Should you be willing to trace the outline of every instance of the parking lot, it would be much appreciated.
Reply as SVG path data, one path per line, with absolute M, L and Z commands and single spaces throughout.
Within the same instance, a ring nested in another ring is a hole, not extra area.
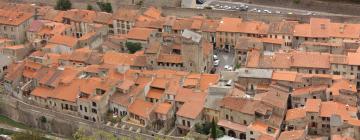
M 218 58 L 219 62 L 219 64 L 216 68 L 216 73 L 220 73 L 222 71 L 226 69 L 224 68 L 226 65 L 230 66 L 234 69 L 235 66 L 234 61 L 234 53 L 230 52 L 229 54 L 229 52 L 219 51 L 215 51 L 214 55 L 215 54 Z
M 198 8 L 202 9 L 203 8 L 208 8 L 216 10 L 220 10 L 239 11 L 245 11 L 258 13 L 271 14 L 288 14 L 307 15 L 320 15 L 324 13 L 322 13 L 313 11 L 301 10 L 296 9 L 292 9 L 277 7 L 267 6 L 252 4 L 237 2 L 222 1 L 216 0 L 206 0 L 204 4 L 198 5 Z

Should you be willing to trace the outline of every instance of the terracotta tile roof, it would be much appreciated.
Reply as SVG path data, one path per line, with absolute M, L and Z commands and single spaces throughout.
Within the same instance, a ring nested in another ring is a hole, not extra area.
M 155 108 L 155 112 L 161 114 L 168 114 L 168 113 L 171 109 L 172 108 L 172 104 L 168 103 L 161 103 Z
M 183 83 L 183 87 L 195 87 L 193 88 L 197 87 L 198 83 L 199 83 L 199 79 L 192 79 L 188 78 L 186 79 L 185 79 Z
M 56 35 L 52 37 L 49 41 L 49 43 L 57 44 L 66 45 L 67 47 L 71 47 L 71 48 L 76 46 L 78 42 L 78 40 L 76 38 L 69 36 Z
M 176 115 L 187 118 L 191 119 L 195 119 L 201 114 L 204 107 L 205 100 L 201 100 L 203 101 L 193 101 L 185 102 L 180 108 L 177 112 Z
M 237 30 L 239 27 L 239 25 L 242 21 L 242 19 L 238 18 L 231 18 L 226 17 L 222 18 L 217 29 L 218 32 L 237 32 Z
M 150 114 L 151 114 L 153 110 L 153 106 L 154 106 L 152 103 L 144 101 L 140 99 L 137 99 L 128 107 L 128 111 L 133 114 L 138 115 L 145 118 L 150 118 Z
M 292 57 L 291 60 L 293 61 L 292 64 L 293 67 L 297 67 L 314 68 L 318 68 L 329 69 L 330 67 L 330 58 L 329 54 L 325 54 L 309 52 L 304 53 L 300 52 L 295 52 Z M 313 60 L 317 60 L 318 61 L 313 61 Z
M 285 131 L 281 133 L 278 139 L 279 140 L 300 140 L 305 138 L 306 137 L 306 133 L 305 130 L 294 130 L 290 131 Z
M 58 12 L 54 17 L 49 19 L 50 20 L 57 22 L 63 22 L 66 11 L 58 11 Z
M 152 82 L 150 86 L 153 87 L 157 88 L 164 89 L 166 88 L 168 83 L 168 79 L 164 78 L 155 78 Z
M 283 109 L 286 109 L 287 107 L 287 102 L 289 95 L 290 94 L 286 92 L 272 91 L 267 91 L 269 92 L 262 93 L 260 94 L 264 94 L 261 99 L 261 101 L 267 104 L 267 105 L 271 105 L 271 106 Z
M 200 84 L 199 82 L 200 86 L 200 90 L 204 91 L 207 90 L 210 85 L 214 85 L 217 84 L 220 79 L 220 75 L 216 74 L 202 74 L 200 80 Z
M 135 28 L 143 28 L 158 29 L 162 29 L 163 27 L 163 25 L 165 21 L 162 19 L 150 19 L 147 17 L 143 16 L 139 16 L 137 19 L 137 21 L 134 25 Z
M 104 54 L 103 58 L 103 62 L 106 64 L 117 65 L 125 65 L 136 66 L 145 65 L 146 63 L 139 59 L 143 59 L 142 56 L 138 56 L 134 54 L 120 53 L 112 51 L 108 51 Z
M 126 80 L 128 79 L 125 80 L 118 85 L 117 88 L 124 90 L 129 90 L 134 84 L 135 86 L 135 82 L 131 80 Z
M 318 112 L 320 111 L 321 101 L 320 99 L 307 99 L 306 103 L 305 104 L 304 108 L 306 111 L 307 112 Z
M 328 102 L 321 102 L 320 112 L 319 116 L 324 117 L 330 117 L 333 115 L 338 115 L 340 116 L 342 120 L 349 120 L 356 119 L 357 108 L 355 107 L 354 107 L 340 103 L 331 101 L 326 101 Z
M 331 140 L 356 140 L 354 138 L 347 136 L 340 135 L 336 134 L 338 135 L 331 135 Z
M 261 101 L 255 100 L 250 100 L 242 98 L 232 97 L 224 97 L 222 101 L 221 100 L 219 105 L 224 108 L 231 109 L 231 110 L 240 112 L 246 114 L 254 115 L 256 110 L 258 112 L 263 112 L 270 111 L 273 109 L 269 106 L 261 103 Z
M 140 86 L 136 86 L 132 87 L 128 93 L 122 93 L 116 92 L 111 96 L 110 101 L 110 102 L 120 105 L 124 107 L 128 107 L 131 103 L 131 100 L 135 100 L 136 96 L 141 93 L 144 89 L 145 85 L 138 85 Z M 134 99 L 131 99 L 132 98 Z
M 140 13 L 140 11 L 139 10 L 131 9 L 123 8 L 119 8 L 119 10 L 115 12 L 114 17 L 114 19 L 118 20 L 129 21 L 135 21 L 137 17 Z
M 0 24 L 8 25 L 17 26 L 21 24 L 27 20 L 28 20 L 34 16 L 32 13 L 24 12 L 14 11 L 10 10 L 6 10 L 0 9 Z
M 201 102 L 206 99 L 207 94 L 202 92 L 195 92 L 191 89 L 183 88 L 179 88 L 177 91 L 177 93 L 175 97 L 175 101 L 182 102 L 188 102 L 192 101 L 197 102 Z
M 215 33 L 219 25 L 220 21 L 216 20 L 205 19 L 203 22 L 201 29 L 201 31 L 206 32 L 210 32 Z
M 52 96 L 52 90 L 50 88 L 42 87 L 36 87 L 31 93 L 32 96 L 35 96 L 43 98 L 47 98 Z
M 247 128 L 247 126 L 245 125 L 243 125 L 236 123 L 226 120 L 219 120 L 217 123 L 217 125 L 233 130 L 241 132 L 246 132 Z
M 180 64 L 178 63 L 183 63 L 183 60 L 181 55 L 171 54 L 160 54 L 157 59 L 158 62 L 171 63 Z
M 288 81 L 295 82 L 297 79 L 298 74 L 297 72 L 283 71 L 274 71 L 272 77 L 273 80 L 284 81 Z
M 96 11 L 87 10 L 77 9 L 73 9 L 65 11 L 66 13 L 64 14 L 64 18 L 70 19 L 70 20 L 82 22 L 91 23 L 93 22 L 95 17 L 96 17 Z
M 254 49 L 249 52 L 248 53 L 246 64 L 246 67 L 253 68 L 254 68 L 258 67 L 260 59 L 260 54 L 259 50 Z
M 155 19 L 159 19 L 161 16 L 161 11 L 160 10 L 156 8 L 151 6 L 152 7 L 150 7 L 142 14 L 144 15 L 151 18 Z
M 150 77 L 140 77 L 136 79 L 135 83 L 138 84 L 147 84 L 151 82 L 152 78 Z
M 360 60 L 360 53 L 353 53 L 349 52 L 347 56 L 348 60 L 348 64 L 351 65 L 359 66 L 360 64 L 360 62 L 357 60 Z
M 247 21 L 245 22 L 243 21 L 239 18 L 222 18 L 219 25 L 217 29 L 218 32 L 238 32 L 242 33 L 259 34 L 266 34 L 268 31 L 269 25 L 266 24 L 262 22 L 256 21 Z
M 294 36 L 312 37 L 318 37 L 320 38 L 325 37 L 329 37 L 328 32 L 329 25 L 330 23 L 330 19 L 323 19 L 315 18 L 311 18 L 310 20 L 310 24 L 300 24 L 295 26 L 294 32 Z
M 295 26 L 294 35 L 294 36 L 309 37 L 330 38 L 328 37 L 345 38 L 359 38 L 360 29 L 360 25 L 358 24 L 338 23 L 332 23 L 329 19 L 311 18 L 309 24 L 300 24 Z
M 147 94 L 146 96 L 147 98 L 151 98 L 160 100 L 164 95 L 164 90 L 162 89 L 150 88 L 150 89 Z
M 193 20 L 188 18 L 183 19 L 179 18 L 177 19 L 176 19 L 172 28 L 174 29 L 172 30 L 181 30 L 190 29 L 193 22 Z
M 147 41 L 151 35 L 151 32 L 152 34 L 155 30 L 147 28 L 131 28 L 128 33 L 127 36 L 128 39 L 135 40 Z
M 160 51 L 161 45 L 159 40 L 155 40 L 157 41 L 151 41 L 148 47 L 146 48 L 144 53 L 149 54 L 156 54 Z
M 306 110 L 303 108 L 293 108 L 295 109 L 290 109 L 287 111 L 285 120 L 288 121 L 294 120 L 303 119 L 306 117 Z
M 349 80 L 342 79 L 341 80 L 337 80 L 333 83 L 329 89 L 329 91 L 331 91 L 334 96 L 336 96 L 340 95 L 340 92 L 343 91 L 349 91 L 346 93 L 351 93 L 356 94 L 357 92 L 356 86 L 355 84 L 348 81 Z
M 249 125 L 248 128 L 250 130 L 258 132 L 262 134 L 267 135 L 272 137 L 276 137 L 279 133 L 279 129 L 276 128 L 272 128 L 276 131 L 273 133 L 268 133 L 268 128 L 271 127 L 263 122 L 257 120 L 257 121 L 254 122 Z
M 275 22 L 271 22 L 269 26 L 269 29 L 268 34 L 280 34 L 293 35 L 294 31 L 295 25 L 299 24 L 298 21 L 288 21 L 284 20 L 286 21 Z
M 294 89 L 292 93 L 290 94 L 293 96 L 298 96 L 307 95 L 311 94 L 315 92 L 320 92 L 321 90 L 324 94 L 328 87 L 327 85 L 314 85 L 312 86 L 302 87 Z
M 24 69 L 24 64 L 26 63 L 22 62 L 24 63 L 13 63 L 9 65 L 7 71 L 6 69 L 7 74 L 5 75 L 4 79 L 8 81 L 13 81 L 21 77 L 22 75 L 22 73 Z

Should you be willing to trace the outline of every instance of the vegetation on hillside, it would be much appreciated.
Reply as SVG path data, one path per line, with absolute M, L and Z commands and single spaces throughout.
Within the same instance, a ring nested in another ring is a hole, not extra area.
M 56 10 L 60 10 L 64 11 L 68 10 L 72 8 L 72 2 L 71 4 L 70 0 L 57 0 L 57 2 L 55 8 Z
M 111 13 L 113 12 L 111 3 L 97 2 L 98 7 L 99 5 L 100 10 L 104 12 Z

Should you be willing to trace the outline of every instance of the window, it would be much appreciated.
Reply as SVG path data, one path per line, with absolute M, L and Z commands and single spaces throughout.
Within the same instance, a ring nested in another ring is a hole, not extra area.
M 244 125 L 247 125 L 247 121 L 245 120 L 243 121 Z
M 250 135 L 253 135 L 253 131 L 250 131 Z
M 96 109 L 92 109 L 92 113 L 95 113 L 96 115 L 97 111 Z
M 336 130 L 339 132 L 342 130 L 339 128 Z
M 187 121 L 187 124 L 189 128 L 190 126 L 190 121 Z
M 85 112 L 87 112 L 87 107 L 84 107 Z
M 311 116 L 311 120 L 314 120 L 314 116 Z
M 230 119 L 229 118 L 227 114 L 226 115 L 226 120 Z
M 96 107 L 97 106 L 95 102 L 92 102 L 92 106 Z
M 182 120 L 183 127 L 184 126 L 186 126 L 185 121 L 186 120 Z
M 80 110 L 82 110 L 82 105 L 80 105 Z

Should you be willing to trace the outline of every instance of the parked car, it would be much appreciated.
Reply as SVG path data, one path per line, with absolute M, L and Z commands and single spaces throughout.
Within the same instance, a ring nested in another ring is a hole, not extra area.
M 213 55 L 213 58 L 214 60 L 218 60 L 218 56 L 217 55 Z
M 217 67 L 219 65 L 220 61 L 221 60 L 215 60 L 214 62 L 214 66 Z

